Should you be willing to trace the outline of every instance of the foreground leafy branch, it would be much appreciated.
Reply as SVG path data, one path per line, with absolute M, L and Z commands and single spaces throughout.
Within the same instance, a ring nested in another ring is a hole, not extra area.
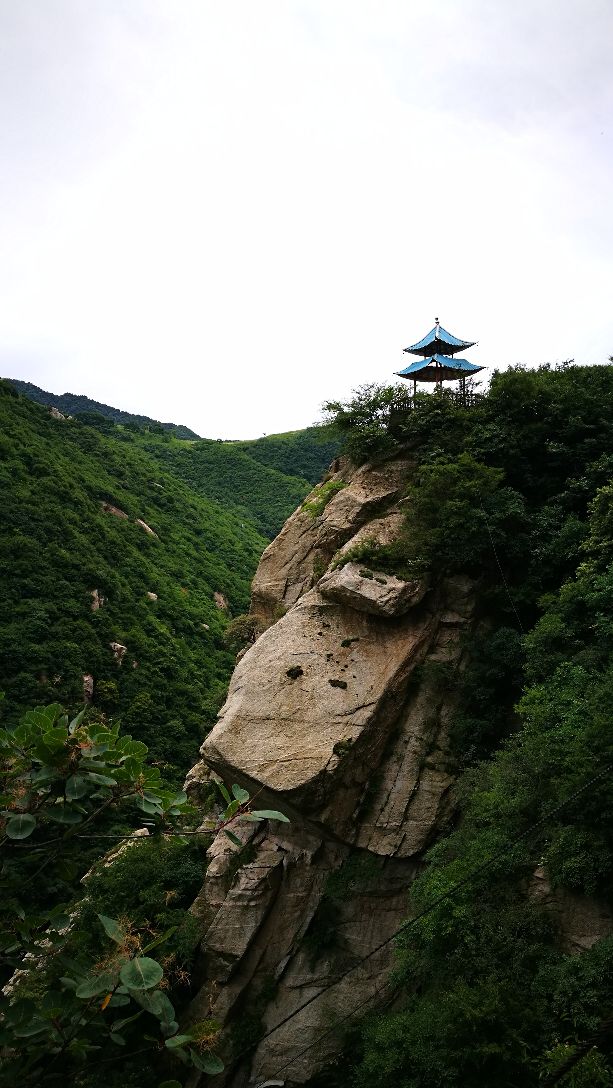
M 4 1052 L 0 1082 L 6 1086 L 54 1084 L 110 1045 L 125 1048 L 128 1035 L 201 1071 L 215 1075 L 224 1065 L 213 1051 L 220 1027 L 210 1021 L 181 1035 L 174 1006 L 165 991 L 168 985 L 164 965 L 148 954 L 169 940 L 177 926 L 156 934 L 132 926 L 129 920 L 97 914 L 108 944 L 98 962 L 70 956 L 70 943 L 79 924 L 80 883 L 74 887 L 90 827 L 118 817 L 138 816 L 149 825 L 142 833 L 180 834 L 195 815 L 185 793 L 165 788 L 158 768 L 146 766 L 147 746 L 105 723 L 87 721 L 83 711 L 70 722 L 59 703 L 29 711 L 16 728 L 0 730 L 0 751 L 4 785 L 0 829 L 0 916 L 2 920 L 0 967 L 5 984 L 0 1009 L 0 1045 Z M 231 793 L 220 783 L 225 809 L 219 816 L 204 823 L 203 835 L 223 830 L 234 844 L 242 844 L 230 827 L 237 820 L 287 819 L 283 814 L 268 810 L 252 811 L 248 792 L 235 784 Z M 58 901 L 58 886 L 71 892 L 69 901 Z M 112 865 L 117 849 L 102 864 Z

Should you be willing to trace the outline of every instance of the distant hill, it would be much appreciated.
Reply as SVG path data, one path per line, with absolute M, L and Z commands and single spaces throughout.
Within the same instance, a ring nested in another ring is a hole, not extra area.
M 251 518 L 258 529 L 270 539 L 276 535 L 289 515 L 318 481 L 338 452 L 339 442 L 327 429 L 314 427 L 306 430 L 267 437 L 252 441 L 221 442 L 208 440 L 186 443 L 150 434 L 143 437 L 137 436 L 149 454 L 157 458 L 166 470 L 190 485 L 195 491 Z
M 129 413 L 81 395 L 66 393 L 59 395 L 48 392 L 31 383 L 13 379 L 6 379 L 17 391 L 40 404 L 56 408 L 64 414 L 81 417 L 84 413 L 94 413 L 116 423 L 125 424 L 133 423 L 145 427 L 152 425 L 173 434 L 177 437 L 187 439 L 196 439 L 200 437 L 193 431 L 182 425 L 157 421 L 146 416 Z
M 163 468 L 203 497 L 211 499 L 234 511 L 242 519 L 248 519 L 258 531 L 270 539 L 274 537 L 290 514 L 319 480 L 339 450 L 339 439 L 329 427 L 316 426 L 252 440 L 221 441 L 201 438 L 188 428 L 170 423 L 160 423 L 145 416 L 132 414 L 72 393 L 52 394 L 30 383 L 6 379 L 20 393 L 40 404 L 55 408 L 110 437 L 139 446 L 158 461 Z
M 265 436 L 256 440 L 235 442 L 224 444 L 237 448 L 260 463 L 288 475 L 306 479 L 313 485 L 319 482 L 323 473 L 339 452 L 340 444 L 339 437 L 328 426 L 313 426 L 300 430 Z

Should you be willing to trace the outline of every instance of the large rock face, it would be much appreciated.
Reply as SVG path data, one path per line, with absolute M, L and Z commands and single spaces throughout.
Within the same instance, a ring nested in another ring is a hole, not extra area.
M 376 516 L 401 495 L 411 466 L 407 461 L 397 460 L 382 466 L 365 466 L 355 469 L 343 461 L 326 483 L 347 485 L 332 495 L 321 516 L 314 518 L 303 504 L 288 520 L 278 536 L 263 553 L 252 587 L 253 609 L 266 618 L 277 619 L 280 612 L 295 604 L 301 595 L 311 587 L 314 576 L 326 569 L 335 553 L 352 538 L 356 540 L 358 531 L 368 522 L 374 523 Z M 305 502 L 311 501 L 323 485 L 319 485 Z M 376 529 L 374 535 L 382 539 Z
M 462 577 L 435 584 L 411 583 L 352 564 L 325 572 L 335 555 L 369 539 L 389 544 L 403 528 L 401 501 L 412 467 L 399 459 L 376 468 L 340 466 L 330 500 L 317 518 L 301 507 L 264 554 L 253 584 L 253 610 L 267 622 L 280 615 L 238 662 L 219 721 L 202 748 L 203 762 L 192 773 L 196 784 L 209 767 L 231 785 L 235 781 L 258 795 L 258 807 L 282 809 L 292 823 L 246 824 L 239 832 L 245 845 L 240 853 L 222 835 L 214 844 L 204 886 L 193 908 L 206 930 L 199 967 L 201 986 L 190 1013 L 195 1020 L 213 1015 L 227 1024 L 235 1041 L 227 1057 L 249 1051 L 228 1069 L 227 1082 L 237 1087 L 270 1079 L 304 1084 L 338 1050 L 340 1035 L 330 1030 L 331 1022 L 362 1002 L 383 1003 L 394 950 L 386 941 L 406 917 L 409 889 L 425 851 L 449 819 L 452 809 L 453 769 L 448 751 L 448 728 L 454 702 L 440 681 L 440 671 L 463 667 L 462 635 L 474 623 L 474 586 Z M 254 1047 L 249 1047 L 312 997 L 316 999 Z

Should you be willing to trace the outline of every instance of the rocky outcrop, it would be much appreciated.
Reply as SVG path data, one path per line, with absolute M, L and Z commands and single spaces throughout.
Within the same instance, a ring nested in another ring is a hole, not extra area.
M 227 611 L 229 606 L 226 597 L 220 591 L 215 591 L 213 594 L 213 598 L 216 608 L 222 611 Z
M 105 600 L 104 596 L 100 593 L 98 589 L 92 589 L 90 592 L 92 597 L 91 610 L 95 612 L 104 606 Z
M 111 650 L 115 661 L 120 667 L 128 648 L 123 644 L 115 641 L 109 644 Z
M 105 501 L 101 501 L 101 507 L 103 512 L 122 519 L 128 519 L 128 514 L 123 511 L 119 508 Z
M 544 906 L 557 922 L 563 948 L 569 955 L 576 955 L 591 948 L 597 942 L 613 933 L 613 915 L 609 904 L 601 900 L 560 887 L 553 888 L 547 872 L 540 864 L 534 871 L 529 890 L 530 895 Z
M 83 684 L 83 701 L 85 705 L 89 705 L 93 702 L 94 688 L 94 678 L 92 674 L 84 674 L 82 678 Z
M 318 583 L 318 591 L 325 597 L 335 602 L 369 614 L 390 618 L 404 615 L 421 601 L 427 590 L 427 580 L 407 581 L 384 572 L 379 572 L 364 568 L 355 563 L 348 563 L 341 567 L 323 576 Z
M 292 606 L 328 566 L 335 553 L 352 539 L 357 540 L 356 534 L 369 521 L 371 528 L 370 535 L 378 538 L 382 526 L 377 518 L 401 496 L 411 467 L 408 461 L 398 460 L 379 466 L 363 466 L 354 469 L 348 462 L 341 460 L 339 469 L 329 479 L 347 485 L 332 495 L 322 514 L 314 518 L 303 505 L 288 520 L 278 536 L 263 553 L 252 587 L 252 610 L 266 619 L 276 619 L 283 611 Z
M 135 523 L 141 528 L 149 535 L 154 536 L 157 540 L 158 536 L 157 533 L 143 520 L 139 518 L 135 518 Z
M 238 660 L 224 707 L 188 783 L 195 795 L 206 786 L 211 772 L 257 796 L 257 807 L 281 809 L 292 822 L 240 826 L 241 851 L 222 835 L 213 842 L 204 885 L 193 908 L 205 931 L 198 970 L 201 984 L 191 1010 L 193 1020 L 213 1015 L 239 1037 L 244 1019 L 257 1020 L 257 1038 L 291 1016 L 230 1070 L 226 1080 L 233 1088 L 280 1076 L 287 1083 L 304 1083 L 338 1050 L 339 1036 L 328 1030 L 332 1020 L 363 1000 L 376 1005 L 386 1000 L 393 945 L 385 943 L 406 916 L 409 890 L 424 853 L 453 814 L 453 767 L 447 743 L 454 698 L 439 677 L 464 666 L 463 636 L 475 621 L 475 586 L 468 578 L 455 578 L 430 586 L 424 581 L 408 582 L 349 561 L 343 566 L 331 562 L 366 541 L 388 544 L 403 532 L 402 497 L 412 470 L 408 460 L 395 460 L 382 466 L 353 469 L 342 463 L 330 479 L 344 482 L 317 517 L 300 507 L 264 553 L 253 583 L 252 610 L 267 628 Z M 321 991 L 322 995 L 295 1016 L 290 1015 Z

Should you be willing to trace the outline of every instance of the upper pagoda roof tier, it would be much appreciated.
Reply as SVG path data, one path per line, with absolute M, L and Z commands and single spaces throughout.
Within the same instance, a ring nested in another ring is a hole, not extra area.
M 404 349 L 405 352 L 427 357 L 437 354 L 448 356 L 453 355 L 459 351 L 472 347 L 477 342 L 470 342 L 459 339 L 448 332 L 437 323 L 434 328 L 420 341 Z
M 472 375 L 485 368 L 464 360 L 438 354 L 414 362 L 396 374 L 404 378 L 413 377 L 420 381 L 426 381 L 457 380 L 468 375 Z

